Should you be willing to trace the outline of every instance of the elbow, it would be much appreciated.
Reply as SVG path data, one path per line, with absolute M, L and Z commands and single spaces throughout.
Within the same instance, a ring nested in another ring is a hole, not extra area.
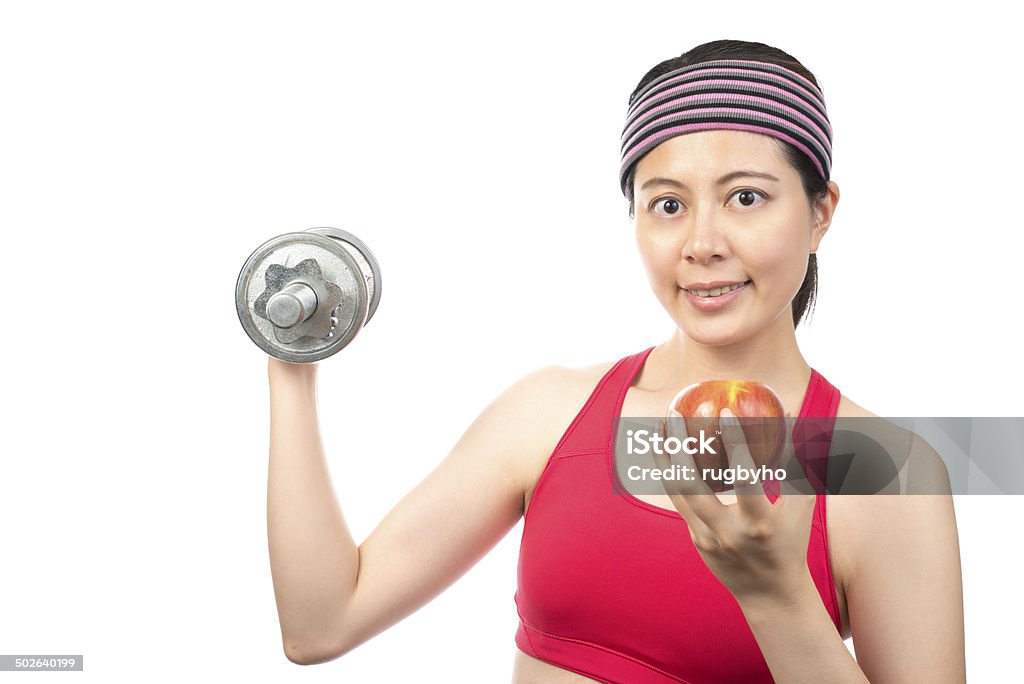
M 291 662 L 298 665 L 312 665 L 319 662 L 314 656 L 312 652 L 296 642 L 285 640 L 283 646 L 285 657 Z
M 308 666 L 327 662 L 334 660 L 348 653 L 352 649 L 348 645 L 335 641 L 316 643 L 312 643 L 302 640 L 296 640 L 285 638 L 282 643 L 285 656 L 289 661 L 298 665 Z
M 285 657 L 291 662 L 300 665 L 314 665 L 331 661 L 339 658 L 355 648 L 360 642 L 355 636 L 349 623 L 352 616 L 346 611 L 339 615 L 321 616 L 320 620 L 301 623 L 295 621 L 281 622 L 282 645 Z
M 297 643 L 285 640 L 283 646 L 285 657 L 291 662 L 298 665 L 308 665 L 315 664 L 313 660 L 305 649 L 301 648 Z

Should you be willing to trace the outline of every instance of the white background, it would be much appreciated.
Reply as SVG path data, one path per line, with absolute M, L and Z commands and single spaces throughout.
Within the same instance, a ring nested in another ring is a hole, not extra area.
M 334 485 L 358 541 L 443 457 L 483 406 L 514 380 L 537 366 L 611 361 L 666 339 L 673 326 L 648 289 L 617 180 L 619 137 L 629 94 L 650 66 L 709 39 L 738 38 L 776 44 L 804 62 L 822 83 L 835 133 L 833 178 L 843 190 L 839 208 L 821 250 L 819 307 L 798 335 L 807 360 L 852 399 L 879 415 L 1024 416 L 1017 290 L 1021 259 L 1019 112 L 1011 95 L 1021 64 L 1015 27 L 992 3 L 971 2 L 959 13 L 895 3 L 846 11 L 834 4 L 622 3 L 419 4 L 34 2 L 4 4 L 0 16 L 0 259 L 4 292 L 0 314 L 0 653 L 82 653 L 87 667 L 74 681 L 175 681 L 195 672 L 205 679 L 301 681 L 508 681 L 512 669 L 518 526 L 468 574 L 428 606 L 337 662 L 301 669 L 283 656 L 270 575 L 265 522 L 268 411 L 265 357 L 240 328 L 233 305 L 234 278 L 249 252 L 275 234 L 327 224 L 351 230 L 371 245 L 383 268 L 383 301 L 375 318 L 346 351 L 321 364 L 320 408 Z M 1016 667 L 1022 601 L 1017 586 L 1019 497 L 958 497 L 970 680 L 1003 681 Z M 397 414 L 404 428 L 398 449 L 392 429 Z

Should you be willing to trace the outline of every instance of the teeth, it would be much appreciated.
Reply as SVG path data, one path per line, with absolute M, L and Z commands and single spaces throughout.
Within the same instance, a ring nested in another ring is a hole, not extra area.
M 745 285 L 745 282 L 723 288 L 715 288 L 711 290 L 699 290 L 689 289 L 688 292 L 694 295 L 704 297 L 716 297 L 735 290 Z

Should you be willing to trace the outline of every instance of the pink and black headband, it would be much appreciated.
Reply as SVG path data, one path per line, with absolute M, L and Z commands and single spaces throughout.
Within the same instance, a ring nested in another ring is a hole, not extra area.
M 665 140 L 678 135 L 711 129 L 730 129 L 765 134 L 789 143 L 808 156 L 822 177 L 829 180 L 832 153 L 831 148 L 832 134 L 821 89 L 794 71 L 771 63 L 742 60 L 714 60 L 686 66 L 658 77 L 637 93 L 630 106 L 622 135 L 620 185 L 624 195 L 630 197 L 628 179 L 631 169 L 641 157 Z

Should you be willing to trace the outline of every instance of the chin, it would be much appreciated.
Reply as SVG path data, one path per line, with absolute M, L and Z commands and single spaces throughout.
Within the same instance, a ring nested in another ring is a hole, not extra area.
M 712 347 L 723 347 L 732 345 L 746 339 L 741 335 L 737 334 L 717 335 L 697 335 L 688 333 L 684 328 L 682 332 L 690 339 L 703 346 Z
M 677 319 L 676 324 L 682 334 L 689 339 L 704 346 L 725 346 L 737 343 L 749 336 L 747 332 L 731 326 L 707 325 L 694 326 L 685 321 L 681 322 Z

